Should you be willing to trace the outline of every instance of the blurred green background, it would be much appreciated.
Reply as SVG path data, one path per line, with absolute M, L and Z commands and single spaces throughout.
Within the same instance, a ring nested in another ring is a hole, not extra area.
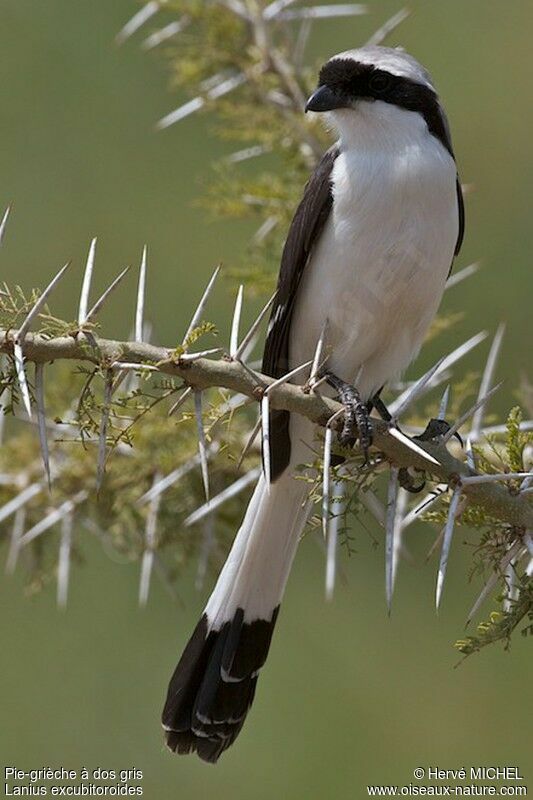
M 364 798 L 367 783 L 410 783 L 415 766 L 463 767 L 515 763 L 531 778 L 531 644 L 517 636 L 510 655 L 495 647 L 453 670 L 457 657 L 450 644 L 459 636 L 477 587 L 467 584 L 469 548 L 454 547 L 440 617 L 433 610 L 435 563 L 422 565 L 433 533 L 422 526 L 409 533 L 416 564 L 401 564 L 392 618 L 386 618 L 382 551 L 361 528 L 355 532 L 357 552 L 349 559 L 342 553 L 343 579 L 330 606 L 323 602 L 323 556 L 311 537 L 301 546 L 266 669 L 261 677 L 256 703 L 238 742 L 214 769 L 193 758 L 174 758 L 163 748 L 158 717 L 169 674 L 207 596 L 193 591 L 192 575 L 180 588 L 184 608 L 175 607 L 156 581 L 146 611 L 137 609 L 138 568 L 114 563 L 90 540 L 83 544 L 87 564 L 74 568 L 68 610 L 57 612 L 53 587 L 31 600 L 24 596 L 22 578 L 1 579 L 1 702 L 0 761 L 26 769 L 44 766 L 138 768 L 144 772 L 144 796 L 151 800 L 213 796 L 220 798 Z M 96 281 L 102 288 L 125 263 L 137 264 L 144 241 L 150 252 L 148 316 L 156 322 L 158 341 L 174 343 L 202 286 L 218 259 L 234 264 L 245 245 L 249 227 L 207 220 L 190 202 L 202 192 L 198 182 L 222 147 L 210 135 L 212 120 L 200 115 L 159 134 L 153 123 L 182 100 L 168 91 L 162 55 L 141 53 L 138 38 L 117 50 L 112 37 L 137 8 L 133 0 L 3 0 L 0 6 L 0 207 L 13 203 L 13 213 L 1 255 L 1 278 L 28 287 L 44 284 L 61 263 L 73 258 L 75 267 L 53 304 L 58 313 L 72 317 L 90 237 L 99 235 Z M 533 228 L 530 199 L 532 181 L 530 37 L 533 9 L 530 1 L 454 0 L 439 4 L 412 0 L 413 16 L 391 37 L 391 44 L 401 43 L 430 68 L 448 110 L 463 181 L 476 186 L 467 203 L 467 235 L 460 265 L 482 258 L 483 272 L 449 293 L 444 307 L 467 311 L 466 319 L 425 350 L 417 369 L 483 326 L 493 332 L 501 319 L 509 323 L 500 374 L 507 382 L 491 409 L 504 413 L 510 406 L 530 352 Z M 370 16 L 322 24 L 311 45 L 316 55 L 326 56 L 360 43 L 400 5 L 396 2 L 370 2 Z M 133 277 L 102 320 L 109 335 L 126 336 L 132 321 L 134 282 Z M 212 308 L 218 322 L 226 320 L 231 300 L 221 289 Z M 473 369 L 481 363 L 480 352 L 467 365 Z

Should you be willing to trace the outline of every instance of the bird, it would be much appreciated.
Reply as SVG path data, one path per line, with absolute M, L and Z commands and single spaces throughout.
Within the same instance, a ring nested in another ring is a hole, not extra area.
M 317 87 L 308 100 L 305 111 L 320 114 L 336 135 L 336 143 L 326 151 L 309 179 L 289 229 L 282 254 L 278 283 L 264 348 L 263 373 L 277 379 L 312 358 L 322 331 L 327 330 L 327 379 L 349 411 L 355 407 L 361 443 L 370 444 L 362 410 L 377 402 L 382 387 L 401 374 L 417 355 L 441 299 L 454 259 L 460 251 L 464 233 L 464 206 L 448 121 L 428 71 L 402 48 L 367 46 L 333 55 L 320 70 Z M 316 433 L 315 425 L 301 415 L 270 410 L 270 473 L 261 475 L 212 594 L 170 680 L 162 718 L 167 747 L 179 754 L 195 753 L 203 760 L 214 764 L 238 736 L 254 698 L 258 676 L 266 660 L 289 572 L 311 508 L 306 481 L 294 479 L 300 465 L 307 463 Z

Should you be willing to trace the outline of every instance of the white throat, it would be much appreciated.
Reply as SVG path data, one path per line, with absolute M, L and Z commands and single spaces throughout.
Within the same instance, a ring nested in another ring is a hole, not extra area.
M 353 149 L 375 151 L 388 151 L 393 150 L 397 153 L 409 148 L 414 144 L 420 145 L 421 141 L 431 136 L 424 119 L 419 113 L 406 110 L 386 102 L 359 100 L 354 108 L 342 109 L 327 113 L 328 122 L 338 133 L 342 149 Z

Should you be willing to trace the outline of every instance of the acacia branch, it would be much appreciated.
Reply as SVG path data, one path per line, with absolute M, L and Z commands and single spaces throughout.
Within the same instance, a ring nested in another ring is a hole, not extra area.
M 158 372 L 182 379 L 186 385 L 198 391 L 219 387 L 241 393 L 259 401 L 264 393 L 264 388 L 275 381 L 270 377 L 245 369 L 240 362 L 224 358 L 218 360 L 203 358 L 192 361 L 179 360 L 172 349 L 139 342 L 124 342 L 91 336 L 89 340 L 82 332 L 77 335 L 50 338 L 37 334 L 28 334 L 24 340 L 23 353 L 26 361 L 43 364 L 59 360 L 87 361 L 108 369 L 116 362 L 127 362 L 156 368 Z M 477 474 L 467 464 L 453 456 L 443 444 L 417 442 L 417 446 L 435 459 L 438 464 L 429 461 L 393 435 L 390 424 L 373 418 L 374 447 L 383 453 L 388 461 L 398 467 L 415 468 L 428 472 L 439 481 L 455 487 L 464 478 Z M 492 483 L 464 483 L 462 491 L 470 501 L 480 505 L 493 517 L 509 525 L 525 529 L 533 529 L 533 505 L 530 495 L 513 494 L 507 487 Z M 333 415 L 343 408 L 336 401 L 313 392 L 306 392 L 301 386 L 285 383 L 274 388 L 269 393 L 269 401 L 272 408 L 298 413 L 324 428 Z M 0 331 L 0 351 L 13 356 L 15 335 L 9 331 Z M 342 415 L 337 424 L 342 426 Z

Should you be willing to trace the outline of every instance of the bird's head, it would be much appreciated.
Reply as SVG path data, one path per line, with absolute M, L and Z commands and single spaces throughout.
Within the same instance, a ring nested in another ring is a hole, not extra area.
M 331 122 L 341 130 L 356 123 L 357 115 L 380 117 L 381 122 L 395 122 L 402 116 L 391 112 L 391 108 L 418 114 L 424 119 L 431 133 L 437 136 L 449 151 L 447 124 L 429 74 L 414 58 L 401 49 L 376 46 L 368 46 L 334 55 L 322 68 L 319 75 L 318 86 L 307 102 L 305 111 L 330 112 Z

